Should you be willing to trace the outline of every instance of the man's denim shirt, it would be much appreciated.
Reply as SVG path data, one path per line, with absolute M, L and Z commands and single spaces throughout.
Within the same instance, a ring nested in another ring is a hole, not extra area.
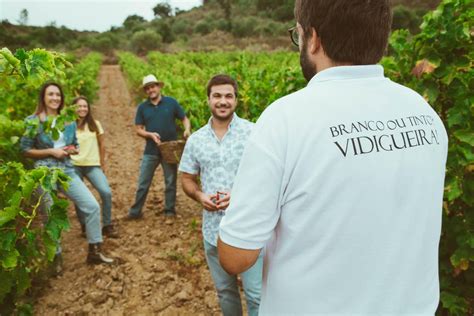
M 24 135 L 21 139 L 20 144 L 21 151 L 25 152 L 31 149 L 45 149 L 54 148 L 54 143 L 51 135 L 44 132 L 42 124 L 39 124 L 37 132 L 33 138 Z M 47 158 L 37 159 L 34 164 L 35 167 L 43 166 L 50 167 L 56 167 L 64 169 L 67 168 L 74 168 L 70 158 L 68 157 L 62 160 L 57 159 L 53 157 L 49 157 Z M 72 121 L 72 123 L 65 125 L 63 132 L 64 139 L 66 146 L 70 145 L 74 145 L 78 148 L 78 144 L 76 136 L 76 123 Z M 31 115 L 24 120 L 27 121 L 31 120 L 38 119 L 38 115 Z

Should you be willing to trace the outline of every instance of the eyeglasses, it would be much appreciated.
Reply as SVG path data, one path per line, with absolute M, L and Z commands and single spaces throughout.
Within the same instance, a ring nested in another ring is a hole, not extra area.
M 296 26 L 293 27 L 289 29 L 288 30 L 292 43 L 296 46 L 299 47 L 299 35 L 298 30 Z

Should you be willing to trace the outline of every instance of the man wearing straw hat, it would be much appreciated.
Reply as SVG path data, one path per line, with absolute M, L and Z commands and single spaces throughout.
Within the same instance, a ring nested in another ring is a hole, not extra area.
M 226 75 L 216 75 L 209 81 L 207 88 L 208 102 L 212 115 L 208 123 L 197 131 L 189 138 L 180 161 L 179 171 L 182 172 L 182 186 L 186 194 L 201 204 L 203 208 L 203 234 L 205 255 L 218 295 L 220 305 L 223 315 L 242 315 L 242 308 L 236 276 L 230 275 L 221 267 L 217 254 L 217 238 L 219 226 L 229 202 L 235 175 L 248 138 L 254 124 L 238 117 L 234 112 L 237 105 L 237 84 L 234 79 Z M 256 263 L 241 275 L 243 287 L 247 303 L 248 315 L 253 316 L 258 314 L 262 276 L 263 255 Z M 200 177 L 200 185 L 197 177 Z
M 177 140 L 177 132 L 176 119 L 182 120 L 185 130 L 183 134 L 184 138 L 190 137 L 190 121 L 186 116 L 184 110 L 174 98 L 162 95 L 161 90 L 164 85 L 163 81 L 158 81 L 154 75 L 151 74 L 144 77 L 142 85 L 144 91 L 149 98 L 138 106 L 135 119 L 136 131 L 138 135 L 146 140 L 146 144 L 141 165 L 137 191 L 134 203 L 130 209 L 128 215 L 128 219 L 137 219 L 142 217 L 142 211 L 156 168 L 161 164 L 163 169 L 165 181 L 165 202 L 164 213 L 167 217 L 176 215 L 175 207 L 176 193 L 177 165 L 168 163 L 163 160 L 158 145 L 162 142 Z

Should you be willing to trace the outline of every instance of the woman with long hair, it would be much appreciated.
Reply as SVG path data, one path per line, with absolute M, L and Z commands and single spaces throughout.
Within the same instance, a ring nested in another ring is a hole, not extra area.
M 34 160 L 34 167 L 44 166 L 51 168 L 55 167 L 60 168 L 71 178 L 68 189 L 58 186 L 58 190 L 64 193 L 74 204 L 78 206 L 85 217 L 85 223 L 87 236 L 89 247 L 87 258 L 87 262 L 91 264 L 106 263 L 113 263 L 112 259 L 106 257 L 101 250 L 102 236 L 100 220 L 100 208 L 98 203 L 86 186 L 76 174 L 70 156 L 79 153 L 76 135 L 76 122 L 71 122 L 66 124 L 58 139 L 54 140 L 49 133 L 44 132 L 42 124 L 39 124 L 33 136 L 23 136 L 20 143 L 21 149 L 25 156 Z M 40 91 L 38 104 L 35 113 L 27 118 L 27 120 L 34 120 L 39 119 L 40 123 L 45 122 L 50 116 L 53 120 L 53 127 L 57 118 L 64 106 L 64 95 L 60 85 L 53 82 L 49 82 L 44 84 Z M 42 207 L 46 209 L 52 207 L 52 202 L 50 198 L 45 198 Z M 58 247 L 58 254 L 60 258 L 60 247 Z
M 98 192 L 101 198 L 102 204 L 102 232 L 104 236 L 114 238 L 119 237 L 112 223 L 111 209 L 112 207 L 112 197 L 111 190 L 104 172 L 105 168 L 105 154 L 104 131 L 99 121 L 95 120 L 92 113 L 90 104 L 85 96 L 78 96 L 71 103 L 77 107 L 76 111 L 78 115 L 76 136 L 81 150 L 79 154 L 71 156 L 74 165 L 77 173 L 81 179 L 86 178 Z M 83 215 L 76 205 L 76 211 L 81 225 L 83 234 L 86 228 Z

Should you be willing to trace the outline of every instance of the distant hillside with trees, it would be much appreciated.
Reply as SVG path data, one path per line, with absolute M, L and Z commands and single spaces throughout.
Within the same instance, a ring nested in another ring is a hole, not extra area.
M 170 52 L 189 50 L 234 50 L 238 49 L 257 50 L 291 49 L 291 45 L 287 38 L 287 29 L 294 24 L 293 8 L 295 0 L 203 0 L 203 5 L 185 12 L 171 7 L 168 2 L 158 1 L 153 10 L 155 17 L 150 22 L 137 15 L 129 15 L 120 27 L 113 27 L 105 32 L 80 32 L 53 24 L 43 27 L 27 26 L 28 13 L 25 9 L 21 13 L 17 24 L 4 20 L 0 22 L 0 46 L 5 46 L 11 49 L 40 47 L 65 51 L 85 51 L 94 50 L 110 55 L 116 50 L 128 50 L 142 55 L 151 50 Z M 440 0 L 393 0 L 393 29 L 407 29 L 414 34 L 418 32 L 422 17 L 427 11 L 436 7 Z

